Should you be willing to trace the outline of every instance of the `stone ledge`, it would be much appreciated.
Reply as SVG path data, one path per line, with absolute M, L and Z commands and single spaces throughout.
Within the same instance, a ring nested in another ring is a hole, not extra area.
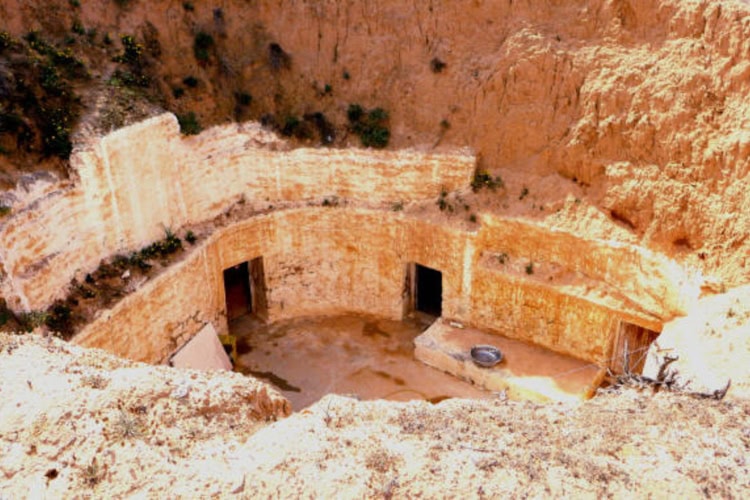
M 545 349 L 475 329 L 454 327 L 441 318 L 436 321 L 421 335 L 415 339 L 415 357 L 422 362 L 492 391 L 507 391 L 509 398 L 542 402 L 557 401 L 577 401 L 591 398 L 604 377 L 604 369 L 574 358 L 561 355 Z M 498 347 L 504 354 L 504 360 L 494 368 L 482 368 L 475 365 L 469 355 L 470 347 L 477 344 L 489 344 Z

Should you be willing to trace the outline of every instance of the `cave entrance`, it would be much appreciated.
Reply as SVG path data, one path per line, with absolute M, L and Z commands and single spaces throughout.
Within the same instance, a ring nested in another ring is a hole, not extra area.
M 648 350 L 653 341 L 658 337 L 659 333 L 638 325 L 633 324 L 622 321 L 619 325 L 615 339 L 613 352 L 610 364 L 610 371 L 616 375 L 628 373 L 638 374 L 642 373 L 645 363 Z
M 266 319 L 267 307 L 265 292 L 265 283 L 262 257 L 256 258 L 236 265 L 223 271 L 224 284 L 226 301 L 227 320 L 231 321 L 247 314 L 251 314 L 262 319 Z
M 440 317 L 442 313 L 442 272 L 416 263 L 410 263 L 407 268 L 406 289 L 409 293 L 407 304 L 407 308 L 408 312 L 416 311 L 422 313 L 435 317 Z

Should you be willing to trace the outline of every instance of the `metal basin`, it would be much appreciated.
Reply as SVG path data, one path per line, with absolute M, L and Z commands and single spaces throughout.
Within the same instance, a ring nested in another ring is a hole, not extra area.
M 476 345 L 471 348 L 470 353 L 472 359 L 476 365 L 488 368 L 494 366 L 503 360 L 503 355 L 499 349 L 493 346 L 487 345 Z

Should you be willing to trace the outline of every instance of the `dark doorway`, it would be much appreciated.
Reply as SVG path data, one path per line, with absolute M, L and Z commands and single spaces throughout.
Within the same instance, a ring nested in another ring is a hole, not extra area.
M 442 272 L 417 264 L 415 264 L 414 283 L 414 301 L 416 310 L 437 317 L 441 316 L 442 312 Z
M 636 374 L 641 374 L 645 364 L 648 349 L 655 339 L 658 337 L 659 333 L 637 325 L 625 322 L 621 322 L 618 329 L 614 343 L 614 347 L 610 365 L 610 370 L 616 375 L 629 373 Z
M 265 283 L 262 256 L 249 261 L 247 261 L 224 270 L 223 275 L 226 300 L 227 316 L 228 322 L 246 314 L 251 313 L 265 319 L 267 308 L 265 289 Z
M 226 301 L 227 313 L 227 319 L 231 320 L 253 311 L 252 310 L 252 297 L 250 283 L 248 262 L 245 262 L 224 270 L 223 273 Z

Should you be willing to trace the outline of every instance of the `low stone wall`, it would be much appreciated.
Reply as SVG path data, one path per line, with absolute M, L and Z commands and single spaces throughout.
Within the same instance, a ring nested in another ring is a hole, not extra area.
M 257 257 L 263 257 L 269 322 L 304 315 L 364 312 L 394 319 L 402 318 L 408 294 L 405 284 L 408 263 L 415 262 L 443 272 L 443 316 L 593 362 L 604 363 L 610 354 L 613 335 L 620 321 L 630 321 L 658 330 L 660 318 L 632 307 L 633 301 L 604 300 L 573 294 L 569 290 L 487 267 L 481 260 L 482 253 L 492 250 L 479 242 L 488 242 L 486 235 L 386 210 L 315 207 L 280 211 L 254 217 L 217 231 L 183 259 L 98 318 L 74 338 L 74 342 L 91 347 L 101 347 L 127 358 L 152 362 L 162 361 L 205 323 L 212 323 L 219 333 L 228 331 L 222 270 Z M 535 240 L 542 246 L 548 239 Z
M 426 199 L 437 196 L 442 188 L 453 190 L 468 185 L 475 167 L 475 158 L 469 153 L 437 154 L 403 151 L 396 152 L 365 150 L 299 149 L 284 151 L 285 144 L 255 124 L 232 124 L 213 128 L 198 136 L 186 138 L 180 135 L 178 123 L 173 115 L 165 114 L 122 129 L 87 144 L 72 155 L 71 164 L 77 178 L 73 184 L 66 183 L 0 221 L 0 294 L 16 312 L 45 308 L 63 295 L 71 277 L 95 270 L 101 259 L 116 253 L 132 251 L 162 237 L 166 228 L 176 231 L 183 225 L 213 218 L 240 199 L 271 205 L 279 202 L 319 200 L 325 197 L 354 198 L 361 202 L 372 204 Z
M 584 239 L 577 235 L 562 231 L 557 231 L 537 225 L 530 221 L 483 215 L 481 230 L 478 237 L 478 244 L 490 251 L 507 254 L 509 258 L 518 257 L 532 263 L 557 265 L 568 271 L 575 273 L 582 279 L 614 285 L 616 289 L 631 301 L 633 306 L 648 314 L 663 318 L 670 318 L 687 314 L 689 308 L 698 298 L 701 289 L 687 274 L 684 269 L 672 260 L 641 247 L 620 242 L 591 239 Z

